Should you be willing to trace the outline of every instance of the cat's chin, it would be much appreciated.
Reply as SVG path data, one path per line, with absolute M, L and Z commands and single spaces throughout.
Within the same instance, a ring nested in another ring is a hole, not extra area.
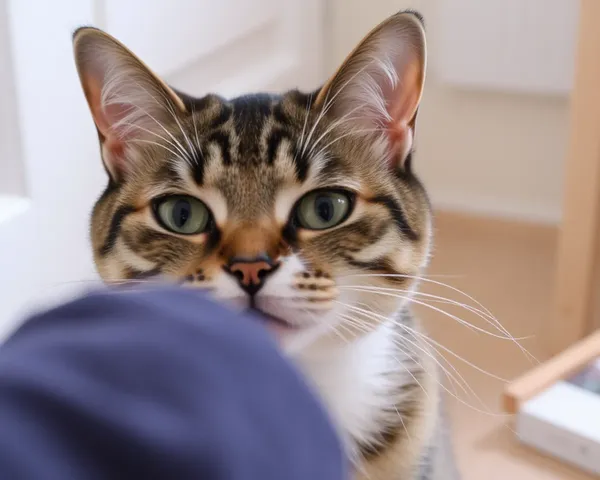
M 279 340 L 280 340 L 300 331 L 300 327 L 292 325 L 285 320 L 274 316 L 259 310 L 254 310 L 259 317 L 267 330 Z

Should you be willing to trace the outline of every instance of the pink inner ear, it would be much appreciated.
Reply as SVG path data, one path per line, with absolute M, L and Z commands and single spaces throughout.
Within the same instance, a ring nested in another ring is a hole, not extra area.
M 420 89 L 421 91 L 419 68 L 414 62 L 408 62 L 400 76 L 400 80 L 391 95 L 391 102 L 388 108 L 389 113 L 393 120 L 400 123 L 404 123 L 408 125 L 412 119 L 416 111 L 419 100 Z
M 104 116 L 109 126 L 109 131 L 111 135 L 117 136 L 121 140 L 125 141 L 136 136 L 136 133 L 139 133 L 139 128 L 131 127 L 130 129 L 128 125 L 123 125 L 119 123 L 127 116 L 131 109 L 131 105 L 121 104 L 116 104 L 106 105 L 103 109 Z
M 101 101 L 101 88 L 95 77 L 88 77 L 86 84 L 89 102 L 93 117 L 99 131 L 104 138 L 102 147 L 107 167 L 115 176 L 125 171 L 127 166 L 124 157 L 124 149 L 126 140 L 132 137 L 134 133 L 132 130 L 126 129 L 119 131 L 115 129 L 115 125 L 127 115 L 129 106 L 116 104 L 103 107 Z
M 394 88 L 389 87 L 387 109 L 390 119 L 386 125 L 389 137 L 390 147 L 394 154 L 393 158 L 396 159 L 399 153 L 403 159 L 408 153 L 412 145 L 412 134 L 410 125 L 414 117 L 420 98 L 419 98 L 421 87 L 420 69 L 416 63 L 411 61 L 404 66 L 404 71 L 400 73 L 398 81 Z
M 100 86 L 94 77 L 87 77 L 86 87 L 88 100 L 96 126 L 104 139 L 102 146 L 103 155 L 106 166 L 113 176 L 117 177 L 126 170 L 126 165 L 124 159 L 124 144 L 125 138 L 113 129 L 113 125 L 117 122 L 119 118 L 124 118 L 125 110 L 117 105 L 112 105 L 107 108 L 103 108 L 101 101 L 101 90 Z
M 123 104 L 112 104 L 104 107 L 101 102 L 101 89 L 95 81 L 91 80 L 88 84 L 88 96 L 93 116 L 96 124 L 103 136 L 107 138 L 112 135 L 123 138 L 125 132 L 118 132 L 115 128 L 119 121 L 126 117 L 130 106 Z

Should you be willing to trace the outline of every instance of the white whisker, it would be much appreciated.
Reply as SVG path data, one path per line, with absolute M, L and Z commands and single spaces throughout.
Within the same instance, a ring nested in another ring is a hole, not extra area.
M 455 376 L 442 365 L 436 356 L 405 336 L 400 336 L 399 340 L 410 344 L 433 360 L 442 370 L 451 382 L 454 381 L 466 395 L 472 394 L 480 404 L 489 410 L 482 410 L 470 404 L 451 391 L 438 381 L 438 385 L 452 397 L 462 404 L 476 411 L 485 415 L 497 417 L 510 417 L 510 415 L 502 414 L 496 414 L 490 411 L 491 410 L 469 385 L 465 379 L 451 363 L 441 355 L 439 355 L 458 376 L 462 381 L 458 381 Z M 429 342 L 433 342 L 446 351 L 451 354 L 458 357 L 455 353 L 438 344 L 419 332 L 399 322 L 395 321 L 393 322 L 417 340 L 419 338 L 426 343 L 429 347 L 433 348 Z M 362 313 L 372 318 L 384 320 L 391 320 L 391 319 L 368 310 L 338 302 L 345 306 Z M 474 368 L 478 368 L 471 364 Z M 490 373 L 484 371 L 482 373 Z M 465 390 L 465 385 L 468 390 Z
M 301 148 L 303 153 L 304 150 L 303 145 L 305 132 L 310 114 L 310 111 L 312 107 L 313 94 L 309 95 L 307 102 L 306 114 L 303 125 L 303 127 L 297 149 L 295 153 L 294 162 Z
M 456 383 L 467 396 L 469 393 L 462 384 L 467 386 L 476 397 L 475 392 L 471 389 L 465 379 L 458 371 L 442 354 L 438 357 L 445 361 L 448 365 L 455 373 L 459 377 L 460 381 L 445 367 L 442 365 L 437 357 L 420 345 L 401 335 L 397 340 L 401 339 L 402 341 L 410 343 L 415 348 L 423 353 L 434 361 L 446 376 L 453 387 Z M 356 312 L 363 314 L 368 318 L 382 321 L 386 321 L 386 317 L 380 315 L 370 310 L 350 305 L 345 305 Z M 425 341 L 428 338 L 424 336 L 422 337 Z M 429 344 L 427 345 L 431 348 L 433 347 Z M 458 395 L 455 390 L 455 395 Z M 418 339 L 413 336 L 413 338 Z
M 346 289 L 355 291 L 375 293 L 379 295 L 395 297 L 404 300 L 420 305 L 433 310 L 456 321 L 460 324 L 470 329 L 487 335 L 496 338 L 504 340 L 513 340 L 510 338 L 490 332 L 480 327 L 473 325 L 459 317 L 427 303 L 408 296 L 387 292 L 378 291 L 370 288 L 358 287 L 345 287 Z
M 146 90 L 146 93 L 152 97 L 159 105 L 166 105 L 167 109 L 177 124 L 187 143 L 190 149 L 189 152 L 189 157 L 193 159 L 194 151 L 193 146 L 180 121 L 179 116 L 175 110 L 171 98 L 162 90 L 157 91 L 164 101 L 164 103 L 159 103 L 157 99 L 153 96 Z
M 447 288 L 460 294 L 464 296 L 468 299 L 472 301 L 479 307 L 489 315 L 494 318 L 493 314 L 482 304 L 474 298 L 463 291 L 451 285 L 438 281 L 432 280 L 432 276 L 418 276 L 406 274 L 380 274 L 376 273 L 374 274 L 355 274 L 345 276 L 347 277 L 391 277 L 413 279 L 418 281 L 422 281 Z
M 185 158 L 186 153 L 182 151 L 179 147 L 172 142 L 157 133 L 143 127 L 141 125 L 133 124 L 125 122 L 121 122 L 121 125 L 123 125 L 140 130 L 156 137 L 177 150 L 178 152 L 173 151 L 172 149 L 168 148 L 164 145 L 153 142 L 143 139 L 135 139 L 130 140 L 131 142 L 152 143 L 166 149 L 171 153 L 177 158 L 182 158 L 182 156 Z
M 406 365 L 395 356 L 394 357 L 398 365 L 402 367 L 422 390 L 427 398 L 429 398 L 429 393 L 422 384 L 415 376 Z M 360 320 L 350 316 L 346 314 L 340 314 L 340 317 L 344 319 L 356 328 L 361 329 L 364 333 L 368 333 L 369 329 L 360 322 Z M 425 371 L 422 365 L 416 360 L 411 360 L 413 361 Z M 401 352 L 406 354 L 402 348 L 398 346 Z
M 199 136 L 196 119 L 195 116 L 195 108 L 192 104 L 192 120 L 194 131 L 196 143 L 197 148 L 200 150 L 201 154 L 202 154 L 201 142 L 199 138 Z
M 315 149 L 319 144 L 323 138 L 327 135 L 334 129 L 340 126 L 349 122 L 357 120 L 357 117 L 350 117 L 354 112 L 362 107 L 362 105 L 359 105 L 344 115 L 339 119 L 333 122 L 317 140 L 313 144 L 310 148 L 308 155 L 310 157 Z
M 508 380 L 501 377 L 485 370 L 479 367 L 446 347 L 442 345 L 438 342 L 426 336 L 419 332 L 420 335 L 427 341 L 448 353 L 469 366 L 478 371 L 490 377 L 500 381 L 504 383 L 508 383 Z M 377 314 L 373 312 L 369 312 L 374 315 L 375 315 L 381 319 L 395 321 L 393 322 L 402 328 L 415 332 L 417 331 L 393 319 Z M 411 299 L 407 297 L 400 297 L 402 298 L 411 301 Z M 346 305 L 352 308 L 360 308 L 358 307 L 352 306 Z M 367 310 L 361 309 L 361 310 L 365 311 Z
M 381 129 L 377 128 L 370 128 L 368 129 L 363 129 L 353 130 L 337 137 L 328 143 L 319 150 L 315 156 L 323 155 L 326 150 L 332 145 L 337 142 L 351 135 L 356 135 L 366 133 L 381 132 Z
M 160 143 L 144 139 L 135 139 L 131 141 L 133 142 L 131 143 L 139 143 L 148 144 L 152 145 L 157 146 L 166 150 L 177 158 L 181 158 L 181 156 L 180 155 L 164 145 Z
M 152 120 L 164 131 L 169 135 L 180 151 L 184 159 L 189 160 L 189 155 L 179 141 L 153 116 L 144 108 L 130 100 L 126 100 L 125 103 L 138 110 Z M 159 102 L 157 98 L 138 82 L 129 79 L 134 84 L 158 105 L 162 107 L 166 105 L 168 110 L 178 122 L 177 116 L 172 107 L 171 100 L 162 93 L 161 94 L 165 100 L 165 103 Z M 108 96 L 104 97 L 104 93 L 103 91 L 104 104 L 109 105 L 113 103 L 120 103 L 120 99 L 116 98 L 109 101 Z M 119 122 L 117 122 L 117 126 L 121 124 L 121 122 L 125 123 L 134 124 L 134 122 L 128 122 L 127 117 L 125 117 Z
M 333 104 L 336 98 L 350 83 L 352 81 L 370 65 L 366 64 L 348 79 L 338 90 L 330 100 L 329 97 L 330 90 L 327 91 L 325 99 L 319 115 L 310 131 L 302 150 L 302 155 L 304 155 L 306 148 L 309 143 L 312 136 L 318 125 L 322 119 L 327 113 Z
M 517 342 L 520 340 L 526 340 L 532 337 L 515 337 L 505 330 L 501 328 L 494 322 L 495 318 L 490 316 L 478 308 L 448 298 L 422 292 L 391 288 L 379 287 L 367 285 L 361 286 L 340 286 L 339 289 L 348 289 L 359 288 L 375 292 L 392 292 L 401 293 L 423 297 L 430 298 L 432 302 L 453 305 L 464 309 L 476 315 L 494 328 L 500 332 L 505 334 L 505 336 L 497 336 L 498 338 L 515 342 L 520 349 L 525 353 L 536 358 Z M 461 318 L 467 327 L 477 331 L 478 329 Z M 496 336 L 488 332 L 484 332 L 488 335 Z
M 438 300 L 444 300 L 466 309 L 478 315 L 492 325 L 499 331 L 504 334 L 506 338 L 514 342 L 524 355 L 534 362 L 539 364 L 540 362 L 535 356 L 519 343 L 519 340 L 524 340 L 530 337 L 523 337 L 515 338 L 487 308 L 474 298 L 461 290 L 445 283 L 421 276 L 417 276 L 402 274 L 354 274 L 346 277 L 391 277 L 408 278 L 433 284 L 447 288 L 460 294 L 472 301 L 480 308 L 469 306 L 444 297 L 439 297 Z M 415 292 L 414 294 L 431 298 L 436 298 L 436 296 L 422 292 Z

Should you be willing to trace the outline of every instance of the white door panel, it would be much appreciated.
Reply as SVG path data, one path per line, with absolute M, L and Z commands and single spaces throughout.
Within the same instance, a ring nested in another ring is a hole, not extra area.
M 302 52 L 287 47 L 278 37 L 280 26 L 275 21 L 266 23 L 259 29 L 250 32 L 208 54 L 204 55 L 186 68 L 174 72 L 166 77 L 170 84 L 193 95 L 201 96 L 209 92 L 217 92 L 224 96 L 229 97 L 256 90 L 271 90 L 278 91 L 292 86 L 294 77 L 300 77 L 298 69 L 302 64 Z
M 0 162 L 18 162 L 24 174 L 25 184 L 19 196 L 5 201 L 3 218 L 0 222 L 0 334 L 7 332 L 20 312 L 34 308 L 42 298 L 58 298 L 59 292 L 72 281 L 93 276 L 93 267 L 87 242 L 88 230 L 88 212 L 95 196 L 104 183 L 103 172 L 95 159 L 98 154 L 96 135 L 88 120 L 89 115 L 81 94 L 78 80 L 74 72 L 70 34 L 75 26 L 92 22 L 92 3 L 80 0 L 65 0 L 46 2 L 31 0 L 8 0 L 0 3 L 9 27 L 10 52 L 16 97 L 15 108 L 11 114 L 19 132 L 20 158 L 0 158 Z
M 321 79 L 322 47 L 321 33 L 322 0 L 230 0 L 218 2 L 212 0 L 192 1 L 136 0 L 128 1 L 106 0 L 103 15 L 106 30 L 121 40 L 159 74 L 165 76 L 172 84 L 192 94 L 201 95 L 214 90 L 227 97 L 249 91 L 271 89 L 280 90 L 296 86 L 313 89 Z
M 104 26 L 112 34 L 120 39 L 150 64 L 160 74 L 168 74 L 194 61 L 201 55 L 210 53 L 260 27 L 276 18 L 280 9 L 284 9 L 287 2 L 280 2 L 276 0 L 254 0 L 250 1 L 232 0 L 195 0 L 172 0 L 168 2 L 164 0 L 106 0 Z
M 20 170 L 25 186 L 0 181 L 0 338 L 12 329 L 23 312 L 68 296 L 96 281 L 88 237 L 89 214 L 93 203 L 104 187 L 106 178 L 101 166 L 96 132 L 78 81 L 72 57 L 71 34 L 79 25 L 95 25 L 118 37 L 172 85 L 194 95 L 202 95 L 210 91 L 229 96 L 255 90 L 313 89 L 322 81 L 322 0 L 119 0 L 54 0 L 48 3 L 37 0 L 0 0 L 0 14 L 8 25 L 10 45 L 0 44 L 0 76 L 10 71 L 14 79 L 0 84 L 12 84 L 16 93 L 14 105 L 2 104 L 4 123 L 13 121 L 19 134 L 17 147 L 0 156 L 0 172 Z

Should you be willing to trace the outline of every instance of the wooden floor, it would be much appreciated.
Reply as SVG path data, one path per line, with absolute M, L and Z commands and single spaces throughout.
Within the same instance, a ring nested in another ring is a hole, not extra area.
M 468 293 L 488 308 L 514 337 L 533 337 L 519 342 L 541 361 L 547 358 L 537 338 L 552 310 L 552 300 L 556 231 L 552 228 L 494 220 L 469 218 L 447 213 L 438 215 L 436 229 L 436 245 L 428 279 L 447 283 Z M 456 451 L 465 480 L 556 480 L 560 479 L 585 480 L 593 478 L 554 460 L 547 458 L 518 444 L 512 429 L 512 420 L 500 412 L 500 399 L 503 381 L 480 372 L 449 354 L 442 351 L 451 364 L 464 378 L 474 393 L 456 386 L 456 399 L 449 394 L 449 407 L 453 423 Z M 476 366 L 498 377 L 510 380 L 529 369 L 532 363 L 515 343 L 470 330 L 456 321 L 428 308 L 418 307 L 432 338 Z M 439 303 L 430 303 L 478 326 L 499 334 L 496 330 L 466 310 Z M 448 288 L 425 283 L 420 290 L 476 306 L 473 302 Z M 454 388 L 449 386 L 450 392 L 455 395 Z

